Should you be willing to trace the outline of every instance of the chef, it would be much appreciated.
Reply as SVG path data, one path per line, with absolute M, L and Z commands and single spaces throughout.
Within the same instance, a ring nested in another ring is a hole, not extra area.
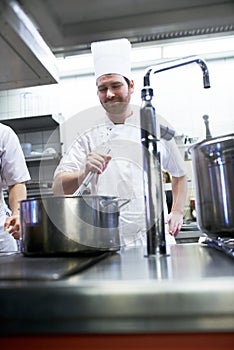
M 139 106 L 130 105 L 131 96 L 134 91 L 134 82 L 131 75 L 131 63 L 130 59 L 131 49 L 130 43 L 126 38 L 113 40 L 92 43 L 91 48 L 93 55 L 97 92 L 102 108 L 102 118 L 94 125 L 76 139 L 62 159 L 54 174 L 53 192 L 57 195 L 74 193 L 90 171 L 95 174 L 89 189 L 91 194 L 118 196 L 122 198 L 129 198 L 130 202 L 121 208 L 120 223 L 120 231 L 123 244 L 127 244 L 132 241 L 142 240 L 145 236 L 145 218 L 143 178 L 142 153 Z M 163 168 L 168 170 L 172 176 L 173 202 L 171 214 L 166 213 L 167 231 L 166 238 L 168 243 L 175 243 L 174 237 L 178 234 L 183 222 L 184 207 L 186 196 L 186 172 L 184 162 L 173 138 L 171 141 L 160 140 L 162 164 Z M 165 120 L 158 116 L 160 124 L 167 125 Z
M 30 176 L 26 165 L 24 156 L 17 136 L 11 128 L 5 125 L 0 123 L 0 251 L 17 251 L 18 249 L 17 241 L 20 237 L 19 201 L 26 199 L 26 189 L 25 182 L 30 179 Z M 6 205 L 3 194 L 4 189 L 8 189 L 8 199 L 9 207 Z

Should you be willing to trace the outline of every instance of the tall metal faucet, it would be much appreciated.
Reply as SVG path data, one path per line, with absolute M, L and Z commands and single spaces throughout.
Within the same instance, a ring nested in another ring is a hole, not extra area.
M 166 254 L 165 225 L 163 206 L 163 196 L 160 151 L 158 145 L 158 141 L 160 141 L 160 133 L 155 110 L 152 104 L 153 90 L 150 86 L 150 75 L 174 68 L 193 63 L 197 63 L 201 68 L 203 73 L 203 82 L 204 88 L 209 88 L 210 86 L 209 74 L 207 66 L 204 60 L 197 56 L 190 56 L 161 63 L 157 65 L 148 68 L 144 76 L 144 87 L 141 92 L 142 104 L 140 111 L 141 129 L 141 140 L 143 152 L 143 168 L 145 207 L 146 218 L 147 240 L 147 252 L 148 256 L 159 254 Z

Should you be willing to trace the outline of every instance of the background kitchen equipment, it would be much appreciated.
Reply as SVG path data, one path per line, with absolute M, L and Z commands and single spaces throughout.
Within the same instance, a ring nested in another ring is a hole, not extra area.
M 200 230 L 210 235 L 221 236 L 234 237 L 234 188 L 233 184 L 234 174 L 234 134 L 231 134 L 217 137 L 202 141 L 194 145 L 190 149 L 194 173 L 195 187 L 196 209 L 197 223 Z
M 207 115 L 203 115 L 203 119 L 205 124 L 206 132 L 206 139 L 211 139 L 212 137 L 209 126 L 209 116 Z
M 31 154 L 32 150 L 32 144 L 30 143 L 21 143 L 21 147 L 25 157 L 29 156 Z
M 234 258 L 234 239 L 232 239 L 224 240 L 224 239 L 219 237 L 216 239 L 212 239 L 205 234 L 202 234 L 199 239 L 199 243 L 203 245 L 207 245 L 208 246 L 216 249 L 224 253 L 233 258 Z
M 186 222 L 196 221 L 196 209 L 194 191 L 194 177 L 192 173 L 191 175 L 192 169 L 192 164 L 188 167 L 187 165 L 187 176 L 191 178 L 191 185 L 189 189 L 189 197 L 187 200 L 186 210 L 184 220 Z M 190 137 L 182 135 L 180 136 L 184 136 L 183 140 L 185 149 L 183 149 L 179 138 L 179 145 L 177 140 L 177 143 L 180 150 L 180 151 L 184 152 L 184 160 L 186 161 L 190 161 L 191 159 L 191 154 L 190 150 L 191 146 L 198 142 L 198 137 Z M 205 124 L 205 131 L 206 139 L 211 139 L 212 137 L 209 126 L 209 116 L 207 115 L 203 115 L 203 119 Z
M 23 149 L 27 165 L 32 179 L 26 184 L 28 197 L 36 197 L 52 195 L 52 181 L 54 172 L 61 157 L 62 151 L 62 146 L 60 136 L 60 124 L 54 119 L 52 115 L 38 115 L 38 116 L 18 118 L 3 120 L 0 122 L 11 127 L 16 133 L 20 140 L 22 149 Z M 8 195 L 4 193 L 6 200 Z
M 21 250 L 24 255 L 55 255 L 90 253 L 100 251 L 116 251 L 120 248 L 119 225 L 119 208 L 129 202 L 129 200 L 108 196 L 96 196 L 86 195 L 81 197 L 68 196 L 48 197 L 24 200 L 20 202 L 21 230 L 22 237 L 21 244 Z

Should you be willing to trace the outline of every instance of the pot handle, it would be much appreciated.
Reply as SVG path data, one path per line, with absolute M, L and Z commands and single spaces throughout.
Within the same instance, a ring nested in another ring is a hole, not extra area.
M 123 201 L 123 203 L 119 205 L 118 204 L 118 208 L 120 208 L 125 205 L 131 201 L 131 199 L 119 199 L 121 198 L 117 199 L 117 202 L 119 202 Z
M 106 200 L 101 201 L 101 203 L 99 204 L 101 204 L 103 208 L 105 208 L 112 204 L 116 204 L 118 205 L 118 209 L 125 205 L 125 204 L 129 203 L 131 199 L 127 199 L 115 198 L 111 199 L 113 200 L 104 201 Z M 119 201 L 120 202 L 123 201 L 123 203 L 119 205 Z

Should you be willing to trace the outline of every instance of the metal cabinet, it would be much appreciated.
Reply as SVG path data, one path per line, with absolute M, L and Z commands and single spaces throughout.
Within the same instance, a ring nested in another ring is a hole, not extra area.
M 62 151 L 62 146 L 60 138 L 60 124 L 54 119 L 52 115 L 44 115 L 42 116 L 38 116 L 1 120 L 2 123 L 11 127 L 17 134 L 21 143 L 30 143 L 32 151 L 29 155 L 25 156 L 26 162 L 32 179 L 27 184 L 28 197 L 40 196 L 42 194 L 48 195 L 52 193 L 51 188 L 52 187 L 53 175 L 61 157 Z

